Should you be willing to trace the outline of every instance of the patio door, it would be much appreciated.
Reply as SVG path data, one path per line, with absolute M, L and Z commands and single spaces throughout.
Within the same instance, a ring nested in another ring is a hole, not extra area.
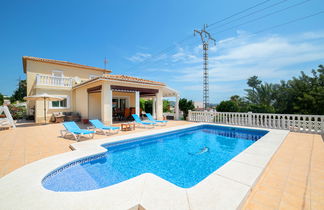
M 129 101 L 128 97 L 113 97 L 113 120 L 116 121 L 121 121 L 125 120 L 125 111 L 128 107 Z
M 89 102 L 88 105 L 88 111 L 89 119 L 101 119 L 101 94 L 100 92 L 98 93 L 89 93 L 88 98 Z

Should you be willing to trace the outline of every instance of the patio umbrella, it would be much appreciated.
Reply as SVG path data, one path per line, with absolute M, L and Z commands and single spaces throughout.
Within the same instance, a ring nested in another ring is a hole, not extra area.
M 49 95 L 45 93 L 43 94 L 35 95 L 24 97 L 24 100 L 41 101 L 43 100 L 44 102 L 44 111 L 45 125 L 46 123 L 46 102 L 49 101 L 59 101 L 64 100 L 64 98 L 55 96 L 53 96 Z

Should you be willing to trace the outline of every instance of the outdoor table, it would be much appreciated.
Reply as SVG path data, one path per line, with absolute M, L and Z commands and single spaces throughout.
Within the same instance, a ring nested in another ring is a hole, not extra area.
M 121 126 L 121 130 L 124 131 L 128 131 L 135 130 L 135 123 L 122 123 Z

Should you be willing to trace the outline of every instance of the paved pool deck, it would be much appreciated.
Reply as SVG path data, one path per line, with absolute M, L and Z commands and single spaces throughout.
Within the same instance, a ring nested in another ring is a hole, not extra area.
M 55 124 L 39 125 L 32 123 L 18 123 L 16 129 L 0 130 L 0 178 L 16 169 L 21 167 L 29 163 L 51 156 L 71 151 L 70 145 L 76 142 L 74 139 L 65 139 L 60 136 L 60 130 L 64 129 L 63 124 Z M 182 121 L 169 121 L 166 126 L 157 126 L 152 130 L 162 129 L 182 125 L 193 124 L 192 122 Z M 113 136 L 119 136 L 133 133 L 144 132 L 153 129 L 141 128 L 137 128 L 133 131 L 121 131 L 117 134 Z M 105 135 L 96 134 L 94 139 L 108 138 Z M 89 141 L 93 140 L 82 136 L 81 141 Z M 81 125 L 79 126 L 85 128 L 91 125 Z M 118 126 L 121 124 L 116 124 L 113 126 Z
M 242 208 L 245 209 L 324 209 L 324 145 L 322 136 L 314 134 L 295 133 L 290 132 L 267 166 L 257 184 L 253 187 L 251 192 Z M 59 132 L 63 128 L 61 124 L 54 124 L 35 126 L 31 124 L 24 124 L 15 129 L 0 131 L 0 177 L 1 177 L 22 166 L 40 159 L 70 151 L 70 145 L 76 141 L 61 138 Z M 167 127 L 186 125 L 193 123 L 182 121 L 171 121 Z M 116 135 L 121 136 L 127 134 L 146 131 L 149 129 L 136 129 L 135 131 L 129 132 L 121 132 Z M 96 135 L 95 139 L 105 138 L 106 136 Z M 165 127 L 158 127 L 156 129 L 167 128 Z M 88 141 L 84 138 L 83 141 Z
M 320 209 L 324 209 L 324 147 L 323 138 L 321 135 L 290 132 L 285 140 L 268 165 L 258 182 L 253 189 L 244 206 L 243 209 L 262 209 L 266 210 L 275 209 L 311 209 L 315 210 Z

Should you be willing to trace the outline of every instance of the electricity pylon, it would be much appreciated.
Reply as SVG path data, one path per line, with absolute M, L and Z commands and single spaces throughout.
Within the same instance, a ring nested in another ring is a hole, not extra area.
M 203 46 L 203 61 L 204 59 L 203 66 L 203 106 L 206 110 L 209 104 L 209 82 L 208 63 L 208 52 L 209 42 L 211 39 L 214 43 L 215 46 L 216 44 L 216 40 L 213 38 L 212 38 L 210 33 L 206 31 L 207 26 L 208 28 L 207 24 L 204 24 L 203 29 L 199 31 L 200 30 L 194 30 L 194 36 L 195 36 L 197 32 L 200 35 Z

